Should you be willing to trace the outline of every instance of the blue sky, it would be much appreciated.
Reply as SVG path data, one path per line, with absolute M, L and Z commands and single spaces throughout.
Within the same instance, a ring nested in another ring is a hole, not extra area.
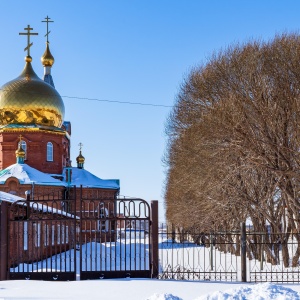
M 23 69 L 26 43 L 26 38 L 18 35 L 29 23 L 40 36 L 32 37 L 33 45 L 31 49 L 32 63 L 36 73 L 42 78 L 43 70 L 40 60 L 45 48 L 45 38 L 46 26 L 41 22 L 47 15 L 55 22 L 50 24 L 50 48 L 55 60 L 52 72 L 56 88 L 62 96 L 87 98 L 125 102 L 133 102 L 164 105 L 168 107 L 145 106 L 86 100 L 63 97 L 66 109 L 65 119 L 72 122 L 72 161 L 75 166 L 80 142 L 84 143 L 83 154 L 86 159 L 85 168 L 103 179 L 118 178 L 121 182 L 121 195 L 139 197 L 148 200 L 160 200 L 160 217 L 163 218 L 163 190 L 165 175 L 161 160 L 165 150 L 166 138 L 164 131 L 165 122 L 183 79 L 192 67 L 206 62 L 212 53 L 237 42 L 242 43 L 252 39 L 268 40 L 283 32 L 298 32 L 300 24 L 300 1 L 253 0 L 249 1 L 154 0 L 116 1 L 88 0 L 84 1 L 68 0 L 36 1 L 10 1 L 0 0 L 0 33 L 1 39 L 0 86 L 18 76 Z

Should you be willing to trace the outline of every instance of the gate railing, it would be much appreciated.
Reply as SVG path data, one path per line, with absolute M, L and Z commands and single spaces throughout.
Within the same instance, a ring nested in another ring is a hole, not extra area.
M 73 280 L 80 279 L 136 277 L 157 277 L 158 271 L 158 201 L 151 201 L 151 206 L 143 199 L 84 199 L 80 197 L 76 198 L 76 193 L 73 193 L 74 199 L 55 199 L 47 197 L 37 200 L 23 200 L 12 203 L 0 202 L 0 280 L 13 279 Z
M 80 234 L 79 238 L 80 260 L 80 279 L 93 279 L 135 277 L 151 277 L 153 274 L 153 265 L 158 265 L 152 263 L 153 259 L 153 238 L 149 238 L 155 233 L 155 227 L 153 233 L 153 224 L 157 222 L 157 217 L 153 208 L 153 202 L 150 206 L 144 199 L 129 199 L 116 199 L 112 200 L 94 199 L 81 199 L 80 204 Z
M 13 204 L 0 202 L 0 280 L 17 279 L 74 280 L 79 273 L 82 279 L 132 277 L 148 277 L 166 279 L 225 281 L 300 283 L 300 235 L 294 232 L 272 233 L 271 228 L 266 227 L 264 232 L 254 232 L 252 228 L 244 225 L 235 231 L 217 230 L 203 233 L 198 227 L 186 229 L 179 226 L 158 225 L 158 214 L 157 201 L 152 201 L 150 205 L 140 199 L 113 199 L 115 205 L 111 206 L 111 200 L 96 200 L 80 199 L 80 209 L 76 208 L 76 200 L 46 200 L 40 201 L 20 201 Z M 66 211 L 59 209 L 59 205 Z M 13 248 L 10 241 L 14 241 Z M 74 212 L 81 211 L 79 215 Z
M 45 200 L 34 201 L 29 199 L 25 201 L 17 201 L 11 204 L 8 211 L 8 243 L 7 247 L 8 251 L 7 263 L 9 279 L 32 279 L 55 280 L 76 280 L 76 225 L 78 220 L 77 216 L 61 209 L 68 202 L 74 202 L 74 200 L 57 199 L 49 201 Z

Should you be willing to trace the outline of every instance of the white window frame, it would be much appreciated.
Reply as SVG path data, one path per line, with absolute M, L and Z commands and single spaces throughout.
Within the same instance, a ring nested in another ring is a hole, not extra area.
M 53 151 L 54 153 L 53 148 L 53 143 L 51 142 L 47 142 L 47 161 L 53 161 Z

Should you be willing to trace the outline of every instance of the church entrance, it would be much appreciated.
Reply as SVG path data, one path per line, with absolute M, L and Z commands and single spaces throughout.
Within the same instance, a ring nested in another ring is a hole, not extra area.
M 58 198 L 53 195 L 33 200 L 21 200 L 2 207 L 7 207 L 7 247 L 1 250 L 1 263 L 6 256 L 7 279 L 64 280 L 74 280 L 97 279 L 134 277 L 149 278 L 155 273 L 153 261 L 157 256 L 157 243 L 152 239 L 153 229 L 157 228 L 157 219 L 154 223 L 151 207 L 145 200 L 139 199 L 83 199 L 81 191 L 76 198 L 76 189 L 70 193 L 74 199 L 66 199 Z M 1 233 L 6 226 L 2 225 Z M 5 238 L 2 232 L 1 241 Z M 3 217 L 0 224 L 4 224 Z

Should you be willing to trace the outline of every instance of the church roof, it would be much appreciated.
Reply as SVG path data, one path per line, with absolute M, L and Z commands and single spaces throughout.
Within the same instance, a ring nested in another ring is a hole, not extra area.
M 21 200 L 25 200 L 24 198 L 8 193 L 1 191 L 0 192 L 0 204 L 3 201 L 11 203 Z
M 30 202 L 30 208 L 31 206 L 34 210 L 38 210 L 45 213 L 57 214 L 62 215 L 67 217 L 79 219 L 79 217 L 61 210 L 44 204 L 40 204 L 35 202 Z M 26 199 L 12 194 L 1 191 L 0 192 L 0 204 L 2 201 L 12 203 L 19 201 L 23 201 L 18 203 L 20 204 L 19 205 L 23 206 L 27 204 L 23 202 L 26 200 Z
M 13 164 L 0 172 L 0 184 L 4 184 L 8 178 L 13 177 L 17 178 L 19 180 L 20 184 L 30 184 L 34 183 L 36 185 L 40 185 L 61 186 L 66 186 L 66 183 L 63 182 L 59 180 L 55 179 L 50 175 L 39 171 L 37 169 L 33 168 L 26 164 Z
M 16 163 L 8 167 L 0 172 L 0 185 L 5 183 L 8 178 L 14 177 L 18 179 L 20 184 L 30 184 L 34 183 L 36 185 L 63 186 L 67 186 L 65 170 L 64 169 L 63 176 L 63 181 L 53 178 L 53 173 L 52 175 L 36 170 L 38 169 L 33 168 L 26 164 L 20 164 Z M 72 167 L 72 181 L 70 182 L 70 186 L 96 188 L 109 189 L 113 189 L 117 190 L 121 187 L 118 179 L 101 179 L 88 171 L 83 169 Z
M 70 184 L 72 186 L 80 187 L 82 185 L 83 187 L 98 188 L 110 189 L 114 189 L 118 190 L 120 187 L 120 183 L 118 179 L 101 179 L 88 171 L 87 170 L 78 168 L 72 167 L 72 173 L 71 180 L 72 180 Z M 65 169 L 63 173 L 64 177 L 64 181 L 66 181 Z

